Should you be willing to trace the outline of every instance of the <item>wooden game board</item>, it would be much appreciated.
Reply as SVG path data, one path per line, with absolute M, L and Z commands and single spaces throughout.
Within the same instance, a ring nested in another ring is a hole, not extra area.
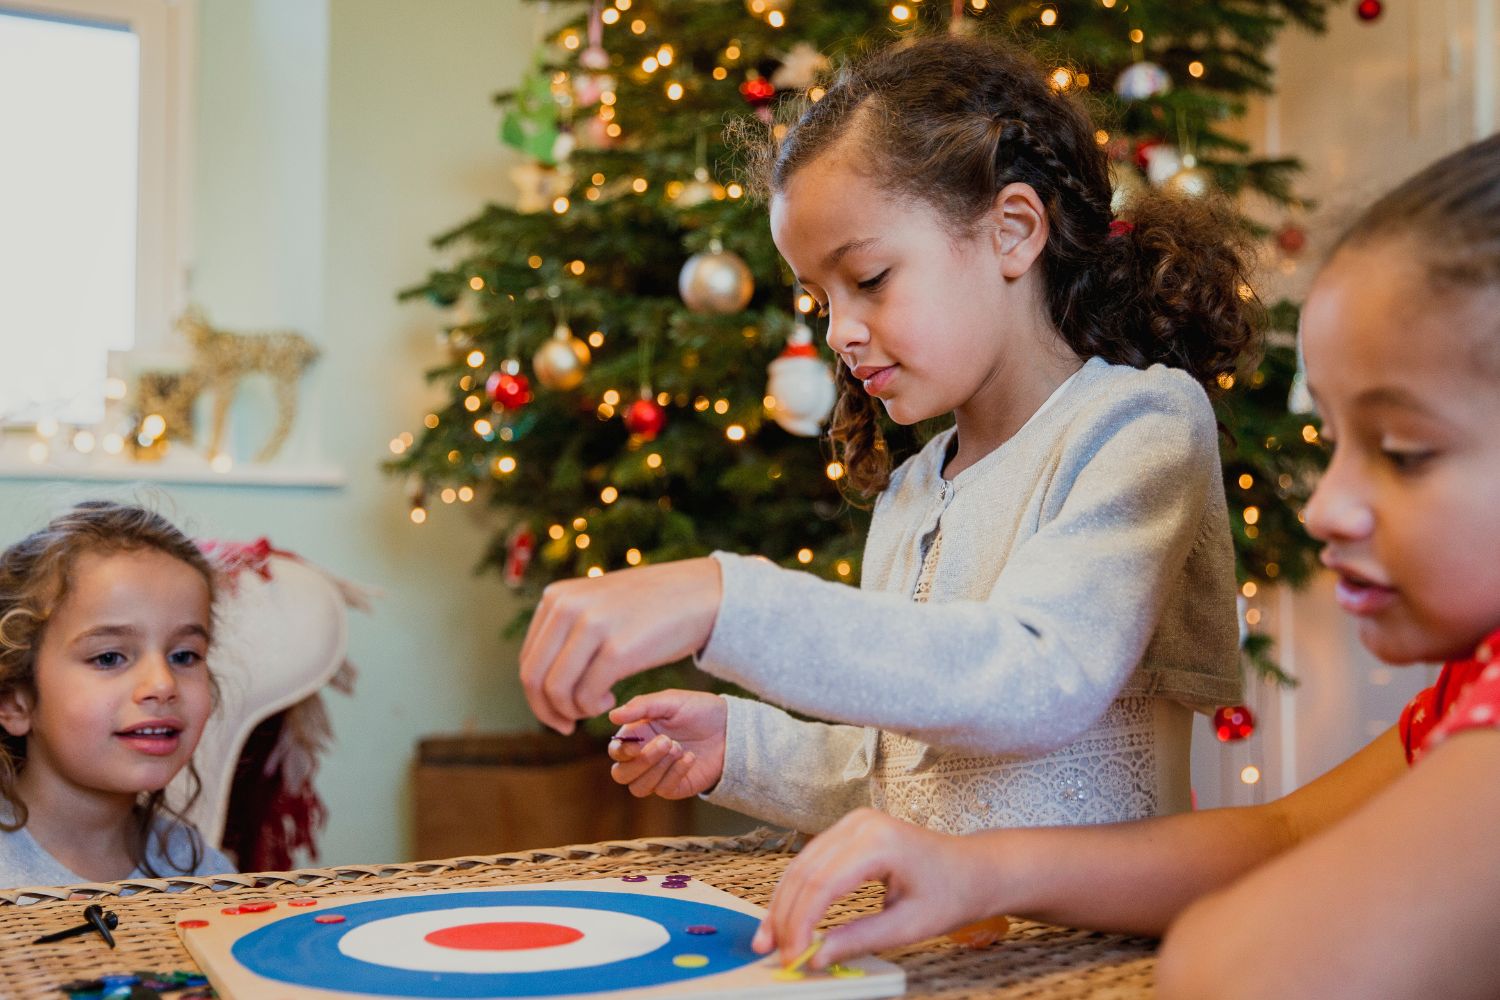
M 846 964 L 839 973 L 783 973 L 778 961 L 753 954 L 748 944 L 765 910 L 686 876 L 640 873 L 617 878 L 497 886 L 491 889 L 430 892 L 397 892 L 319 900 L 294 898 L 188 910 L 178 915 L 178 934 L 226 1000 L 329 1000 L 351 998 L 446 1000 L 453 998 L 543 998 L 558 1000 L 739 997 L 772 1000 L 832 1000 L 899 996 L 906 982 L 901 968 L 872 957 Z

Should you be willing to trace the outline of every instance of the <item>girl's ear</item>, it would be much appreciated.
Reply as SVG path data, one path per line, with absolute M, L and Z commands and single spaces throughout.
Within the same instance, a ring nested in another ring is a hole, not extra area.
M 1016 182 L 1007 185 L 997 194 L 989 213 L 993 246 L 1000 259 L 1002 275 L 1006 278 L 1019 278 L 1028 272 L 1040 256 L 1047 242 L 1049 227 L 1045 207 L 1034 188 L 1026 183 Z
M 13 737 L 24 737 L 30 732 L 33 707 L 33 699 L 25 693 L 12 687 L 0 693 L 0 727 Z

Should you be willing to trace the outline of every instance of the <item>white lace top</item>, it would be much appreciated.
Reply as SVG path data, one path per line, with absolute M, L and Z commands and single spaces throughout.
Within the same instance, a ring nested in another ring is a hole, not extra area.
M 1116 699 L 1098 722 L 1074 743 L 1042 756 L 987 755 L 937 750 L 918 740 L 885 729 L 879 732 L 871 775 L 872 806 L 889 814 L 940 832 L 960 834 L 1001 826 L 1044 826 L 1109 823 L 1185 810 L 1190 797 L 1185 767 L 1163 768 L 1163 762 L 1184 759 L 1189 751 L 1190 713 L 1184 707 L 1165 700 L 1135 695 Z M 927 602 L 942 548 L 941 525 L 928 545 L 912 599 Z

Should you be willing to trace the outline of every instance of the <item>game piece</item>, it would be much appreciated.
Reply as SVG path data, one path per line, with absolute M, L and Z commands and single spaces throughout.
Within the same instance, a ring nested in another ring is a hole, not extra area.
M 118 926 L 118 916 L 112 911 L 105 911 L 97 904 L 89 904 L 83 911 L 85 923 L 77 926 L 38 937 L 31 943 L 38 944 L 50 943 L 96 931 L 111 949 L 115 947 L 115 942 L 111 931 Z
M 546 998 L 550 1000 L 705 1000 L 726 996 L 756 1000 L 843 1000 L 899 996 L 906 980 L 901 968 L 872 957 L 844 963 L 863 974 L 854 978 L 800 970 L 795 978 L 784 976 L 774 956 L 756 956 L 749 944 L 766 910 L 698 881 L 658 876 L 632 883 L 618 877 L 432 892 L 400 892 L 325 898 L 312 911 L 286 908 L 225 916 L 220 908 L 207 907 L 179 913 L 179 935 L 223 1000 L 343 1000 L 385 998 L 417 1000 Z M 208 927 L 182 926 L 204 920 Z

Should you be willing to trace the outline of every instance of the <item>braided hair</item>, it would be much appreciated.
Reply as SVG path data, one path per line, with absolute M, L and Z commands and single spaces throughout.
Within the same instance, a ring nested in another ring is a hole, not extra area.
M 886 47 L 843 68 L 819 101 L 798 104 L 779 145 L 750 148 L 752 182 L 762 196 L 783 190 L 796 172 L 847 138 L 856 143 L 891 191 L 932 205 L 955 237 L 971 236 L 1006 184 L 1029 184 L 1045 206 L 1050 232 L 1040 260 L 1049 317 L 1074 354 L 1142 368 L 1161 363 L 1186 370 L 1212 394 L 1219 392 L 1219 376 L 1231 372 L 1258 346 L 1261 312 L 1246 283 L 1253 260 L 1248 235 L 1226 203 L 1144 194 L 1129 208 L 1129 227 L 1112 227 L 1110 165 L 1088 114 L 1078 101 L 1050 86 L 1043 67 L 1015 46 L 973 36 L 943 35 L 916 38 Z M 877 404 L 841 364 L 837 374 L 838 396 L 829 433 L 852 493 L 867 498 L 887 485 L 891 467 Z

